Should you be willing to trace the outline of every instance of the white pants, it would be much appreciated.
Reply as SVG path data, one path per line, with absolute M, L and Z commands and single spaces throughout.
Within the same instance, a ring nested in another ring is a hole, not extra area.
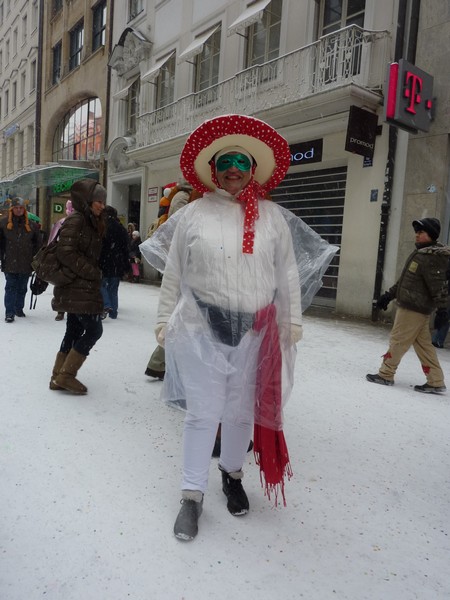
M 182 490 L 199 490 L 204 493 L 207 487 L 211 456 L 219 423 L 222 423 L 220 466 L 227 473 L 241 471 L 252 435 L 255 388 L 255 379 L 259 340 L 257 336 L 247 333 L 236 348 L 220 344 L 216 345 L 225 360 L 220 368 L 215 360 L 206 361 L 180 340 L 173 349 L 177 356 L 177 366 L 179 374 L 182 379 L 186 398 L 187 412 L 185 419 L 183 439 L 184 449 Z M 201 339 L 196 342 L 202 344 Z M 222 368 L 225 363 L 227 368 Z

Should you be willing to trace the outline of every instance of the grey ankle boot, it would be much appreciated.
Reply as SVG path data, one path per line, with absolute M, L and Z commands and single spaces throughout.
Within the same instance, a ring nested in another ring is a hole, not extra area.
M 203 492 L 196 490 L 183 490 L 182 492 L 181 507 L 174 525 L 174 533 L 177 538 L 184 541 L 190 541 L 194 539 L 198 532 L 198 520 L 202 512 L 203 502 Z

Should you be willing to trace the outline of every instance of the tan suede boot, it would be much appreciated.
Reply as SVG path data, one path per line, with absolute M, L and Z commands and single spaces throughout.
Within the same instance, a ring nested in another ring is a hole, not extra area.
M 50 390 L 58 390 L 63 389 L 54 383 L 54 379 L 59 375 L 61 369 L 67 357 L 67 354 L 60 351 L 57 354 L 50 381 L 49 386 Z
M 76 378 L 77 373 L 86 359 L 86 357 L 75 350 L 71 349 L 67 356 L 59 374 L 54 378 L 54 383 L 60 387 L 75 394 L 87 394 L 87 387 L 80 382 Z

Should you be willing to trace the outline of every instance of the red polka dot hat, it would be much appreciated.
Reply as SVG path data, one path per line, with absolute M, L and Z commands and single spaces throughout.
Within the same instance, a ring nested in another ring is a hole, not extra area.
M 248 116 L 235 114 L 230 114 L 217 117 L 206 121 L 191 133 L 186 142 L 180 157 L 180 166 L 186 180 L 197 190 L 203 192 L 214 190 L 216 186 L 212 180 L 209 162 L 217 152 L 229 146 L 239 146 L 243 148 L 253 156 L 257 164 L 254 174 L 254 180 L 263 187 L 264 192 L 268 192 L 276 187 L 283 179 L 290 165 L 290 152 L 288 142 L 273 128 L 266 123 L 256 118 Z
M 180 166 L 186 180 L 197 190 L 204 193 L 216 189 L 215 169 L 209 164 L 214 155 L 225 148 L 234 147 L 241 147 L 253 157 L 256 163 L 252 170 L 252 177 L 248 185 L 236 196 L 244 206 L 245 212 L 242 251 L 246 254 L 253 254 L 255 231 L 255 223 L 259 216 L 258 198 L 262 198 L 282 181 L 290 165 L 290 151 L 288 143 L 277 131 L 264 122 L 256 118 L 242 115 L 231 114 L 217 117 L 206 121 L 201 125 L 188 137 L 180 158 Z

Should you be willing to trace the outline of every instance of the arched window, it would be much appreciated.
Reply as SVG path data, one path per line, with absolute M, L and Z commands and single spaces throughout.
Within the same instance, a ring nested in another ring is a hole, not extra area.
M 55 132 L 53 143 L 53 151 L 52 158 L 55 163 L 61 160 L 74 160 L 87 161 L 100 158 L 102 150 L 103 119 L 100 100 L 97 98 L 90 98 L 79 103 L 74 106 L 68 111 L 59 124 Z

